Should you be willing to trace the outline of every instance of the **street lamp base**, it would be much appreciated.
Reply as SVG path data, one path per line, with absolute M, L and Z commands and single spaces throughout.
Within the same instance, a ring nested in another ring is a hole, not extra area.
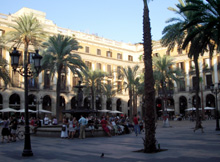
M 216 128 L 216 131 L 220 131 L 220 128 Z
M 32 150 L 26 150 L 28 149 L 24 150 L 23 151 L 22 156 L 33 156 L 33 154 Z

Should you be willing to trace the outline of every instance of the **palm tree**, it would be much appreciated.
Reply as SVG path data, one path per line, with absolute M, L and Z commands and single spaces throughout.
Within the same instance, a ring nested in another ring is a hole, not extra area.
M 189 49 L 188 55 L 192 60 L 192 56 L 195 64 L 196 80 L 195 78 L 196 83 L 197 83 L 195 88 L 196 92 L 196 112 L 197 116 L 196 121 L 196 128 L 199 127 L 200 120 L 199 115 L 199 74 L 198 59 L 200 54 L 202 54 L 202 53 L 199 49 L 201 44 L 199 39 L 193 39 L 195 40 L 191 40 L 190 44 L 187 40 L 189 40 L 187 37 L 193 33 L 195 33 L 193 31 L 198 27 L 191 25 L 193 26 L 189 26 L 187 24 L 192 21 L 194 17 L 196 17 L 195 13 L 189 10 L 187 10 L 183 11 L 184 8 L 189 5 L 188 1 L 185 1 L 179 0 L 180 4 L 175 5 L 179 9 L 177 10 L 171 7 L 170 10 L 171 10 L 178 14 L 182 17 L 182 19 L 178 18 L 171 18 L 169 22 L 167 23 L 174 22 L 176 23 L 169 25 L 168 26 L 164 28 L 163 33 L 164 35 L 161 42 L 163 46 L 168 46 L 168 50 L 172 50 L 175 46 L 177 43 L 178 49 L 182 48 L 187 50 Z M 186 26 L 188 26 L 189 27 L 187 29 Z
M 196 113 L 197 117 L 195 129 L 199 128 L 201 123 L 200 121 L 201 119 L 199 115 L 199 109 L 198 111 L 199 103 L 199 79 L 199 75 L 198 58 L 200 54 L 203 55 L 205 51 L 209 50 L 210 59 L 211 58 L 214 52 L 215 47 L 217 47 L 217 50 L 220 51 L 220 31 L 219 33 L 220 25 L 219 21 L 220 17 L 220 4 L 219 0 L 209 0 L 205 2 L 202 0 L 187 0 L 188 4 L 185 7 L 181 8 L 181 13 L 185 12 L 189 12 L 193 13 L 193 17 L 190 20 L 185 26 L 182 30 L 188 29 L 189 30 L 190 28 L 191 32 L 187 33 L 187 37 L 185 39 L 183 43 L 183 49 L 184 49 L 189 45 L 190 45 L 189 56 L 190 58 L 194 58 L 196 73 L 196 81 L 197 83 L 195 89 L 196 87 Z
M 59 34 L 55 36 L 50 36 L 47 42 L 42 43 L 47 48 L 44 52 L 44 56 L 42 60 L 42 69 L 45 70 L 49 70 L 51 78 L 52 78 L 56 75 L 57 75 L 56 94 L 56 116 L 58 120 L 59 118 L 60 109 L 59 111 L 60 101 L 61 81 L 61 73 L 64 72 L 66 73 L 67 68 L 69 68 L 73 74 L 78 74 L 79 77 L 81 77 L 81 72 L 85 72 L 87 69 L 86 65 L 84 63 L 81 58 L 78 54 L 74 54 L 72 53 L 73 51 L 78 49 L 81 47 L 77 41 L 74 37 L 66 36 L 64 36 Z
M 5 88 L 6 88 L 8 83 L 10 82 L 9 71 L 8 72 L 7 67 L 8 63 L 7 60 L 6 60 L 3 58 L 1 58 L 0 61 L 0 78 L 2 78 L 4 82 Z
M 173 67 L 175 63 L 171 57 L 167 56 L 162 56 L 164 57 L 158 56 L 153 58 L 154 72 L 154 76 L 155 82 L 157 87 L 161 87 L 164 95 L 165 100 L 166 102 L 167 96 L 167 89 L 166 84 L 168 83 L 169 89 L 171 83 L 171 86 L 173 81 L 178 82 L 180 81 L 179 77 L 182 76 L 182 72 L 177 68 L 173 68 Z M 167 113 L 164 110 L 163 108 L 163 113 Z M 165 122 L 164 123 L 165 125 Z
M 92 71 L 94 70 L 88 70 L 90 71 L 86 72 L 84 78 L 85 76 L 85 85 L 87 88 L 86 93 L 91 93 L 92 101 L 92 109 L 95 110 L 95 106 L 94 103 L 95 105 L 94 99 L 95 101 L 95 95 L 99 93 L 101 93 L 102 86 L 102 84 L 103 86 L 102 81 L 107 74 L 105 72 L 98 70 Z
M 107 104 L 110 104 L 112 102 L 112 98 L 117 94 L 116 86 L 113 84 L 104 84 L 102 91 L 102 93 L 105 97 L 106 95 L 107 100 Z
M 131 67 L 129 66 L 125 68 L 120 68 L 118 72 L 119 72 L 119 78 L 120 76 L 125 77 L 126 81 L 124 83 L 125 90 L 128 89 L 129 95 L 129 100 L 130 112 L 129 116 L 130 114 L 130 120 L 131 120 L 133 115 L 137 113 L 137 105 L 133 104 L 136 103 L 135 100 L 135 85 L 136 87 L 135 83 L 137 82 L 136 80 L 138 76 L 138 72 L 139 66 L 137 65 L 133 66 L 135 67 Z
M 0 78 L 2 78 L 4 82 L 5 88 L 6 88 L 8 83 L 10 82 L 9 71 L 8 72 L 7 67 L 8 63 L 7 60 L 3 58 L 0 56 L 1 57 L 0 62 Z M 3 42 L 3 40 L 1 36 L 0 39 L 0 48 L 3 48 L 4 47 Z
M 147 0 L 143 0 L 144 4 L 143 23 L 143 33 L 144 59 L 145 71 L 145 75 L 144 80 L 145 78 L 145 83 L 144 106 L 145 112 L 144 116 L 145 128 L 144 151 L 146 153 L 154 152 L 157 150 L 156 145 L 156 140 L 155 133 L 156 129 L 155 122 L 155 97 L 154 80 L 153 76 L 152 59 L 152 44 L 151 31 L 150 24 L 149 11 L 148 4 Z

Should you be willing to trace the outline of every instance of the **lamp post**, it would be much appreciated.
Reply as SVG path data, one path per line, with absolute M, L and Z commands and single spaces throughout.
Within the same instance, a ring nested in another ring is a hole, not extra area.
M 37 108 L 38 112 L 37 116 L 39 119 L 39 105 L 42 103 L 43 99 L 41 96 L 39 100 L 38 101 L 36 97 L 34 100 L 37 105 Z
M 14 49 L 10 54 L 11 58 L 11 64 L 14 72 L 18 71 L 17 72 L 21 75 L 24 76 L 25 94 L 24 92 L 25 106 L 25 132 L 24 149 L 22 155 L 23 156 L 33 156 L 33 153 L 31 147 L 30 133 L 28 108 L 28 77 L 31 77 L 33 74 L 34 73 L 30 71 L 30 68 L 28 71 L 28 65 L 27 52 L 24 52 L 24 62 L 23 67 L 18 67 L 19 65 L 19 59 L 20 55 L 21 55 L 19 51 L 18 52 L 15 46 Z M 40 61 L 42 58 L 43 57 L 38 54 L 38 50 L 36 50 L 36 52 L 34 56 L 32 58 L 34 62 L 34 66 L 37 73 L 39 72 L 41 65 L 40 66 Z M 18 70 L 16 69 L 19 68 Z
M 218 101 L 217 96 L 220 91 L 220 84 L 219 82 L 217 87 L 214 86 L 214 84 L 211 84 L 210 87 L 212 93 L 216 95 L 215 96 L 216 102 L 215 100 L 216 103 L 216 107 L 215 105 L 216 109 L 216 131 L 220 131 L 219 124 L 219 118 L 218 105 Z

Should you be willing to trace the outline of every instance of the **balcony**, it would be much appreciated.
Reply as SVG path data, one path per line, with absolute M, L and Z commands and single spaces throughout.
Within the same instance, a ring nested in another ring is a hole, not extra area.
M 206 65 L 203 66 L 203 71 L 204 73 L 211 72 L 213 71 L 213 67 L 209 67 Z

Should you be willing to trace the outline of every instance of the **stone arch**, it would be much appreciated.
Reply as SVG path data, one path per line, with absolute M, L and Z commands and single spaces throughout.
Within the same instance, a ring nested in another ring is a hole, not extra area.
M 73 98 L 72 96 L 71 103 L 71 109 L 77 109 L 77 100 L 75 95 Z
M 106 102 L 106 109 L 108 110 L 112 110 L 112 100 L 111 99 L 107 99 Z
M 88 109 L 92 109 L 91 108 L 90 98 L 89 97 L 85 97 L 84 100 L 84 108 Z
M 206 98 L 206 102 L 205 106 L 208 107 L 215 107 L 215 98 L 213 94 L 207 94 Z
M 9 107 L 11 108 L 15 108 L 17 110 L 21 109 L 20 108 L 20 96 L 16 93 L 12 94 L 9 98 Z

